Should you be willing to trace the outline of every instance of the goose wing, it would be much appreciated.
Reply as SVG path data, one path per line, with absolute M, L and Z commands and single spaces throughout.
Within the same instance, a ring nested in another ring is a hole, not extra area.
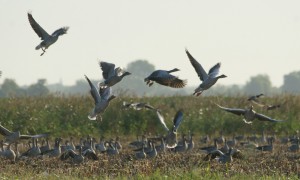
M 95 85 L 91 82 L 89 78 L 85 75 L 85 77 L 89 84 L 91 89 L 90 92 L 95 102 L 95 104 L 99 103 L 101 100 L 100 94 L 99 93 Z
M 145 108 L 153 110 L 156 110 L 156 108 L 155 108 L 149 104 L 146 103 L 144 106 Z
M 111 93 L 112 89 L 111 91 L 112 88 L 111 87 L 107 87 L 105 88 L 100 88 L 99 91 L 100 95 L 102 100 L 108 100 L 109 96 L 110 98 Z
M 169 131 L 169 129 L 166 125 L 164 119 L 164 118 L 160 113 L 158 110 L 156 112 L 159 119 L 161 123 L 166 131 Z
M 107 79 L 115 75 L 115 64 L 111 63 L 109 63 L 101 61 L 100 64 L 99 62 L 102 71 L 102 75 L 104 79 Z
M 223 107 L 217 104 L 217 106 L 220 106 L 218 107 L 228 112 L 230 112 L 237 115 L 243 115 L 244 114 L 246 110 L 244 109 L 230 108 Z
M 11 131 L 10 131 L 1 125 L 0 126 L 0 134 L 4 135 L 2 136 L 7 136 L 11 134 Z
M 198 76 L 202 82 L 203 81 L 206 80 L 208 77 L 208 75 L 199 62 L 195 59 L 194 58 L 189 52 L 186 48 L 186 53 L 191 63 L 195 70 L 198 75 Z
M 34 139 L 38 138 L 47 137 L 49 136 L 49 133 L 45 133 L 43 134 L 29 135 L 20 135 L 20 139 L 29 139 L 34 138 Z
M 219 73 L 219 70 L 221 66 L 221 63 L 218 63 L 212 67 L 209 71 L 208 76 L 212 77 L 216 77 Z
M 250 99 L 252 100 L 248 100 L 255 104 L 261 107 L 265 107 L 266 105 L 262 103 L 257 99 Z
M 29 22 L 31 26 L 38 36 L 43 40 L 47 39 L 50 35 L 35 21 L 31 13 L 28 13 L 28 16 Z
M 255 113 L 255 117 L 260 120 L 263 121 L 278 122 L 283 122 L 283 120 L 276 120 L 269 117 L 265 115 L 257 113 Z
M 174 127 L 173 131 L 177 131 L 177 130 L 183 119 L 183 114 L 182 110 L 181 110 L 177 111 L 177 112 L 174 118 L 173 123 Z
M 177 77 L 170 74 L 167 71 L 159 70 L 151 74 L 148 78 L 150 77 L 150 79 L 162 85 L 169 86 L 175 88 L 183 88 L 187 83 L 187 81 L 186 80 L 182 80 Z
M 63 27 L 58 29 L 52 33 L 52 36 L 57 36 L 61 35 L 66 34 L 69 28 L 70 27 Z

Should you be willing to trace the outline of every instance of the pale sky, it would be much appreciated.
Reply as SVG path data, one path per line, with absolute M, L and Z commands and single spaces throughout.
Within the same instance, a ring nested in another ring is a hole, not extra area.
M 183 79 L 187 79 L 190 86 L 197 86 L 200 82 L 185 53 L 185 47 L 198 60 L 207 71 L 218 62 L 222 62 L 221 73 L 226 74 L 227 78 L 219 80 L 218 84 L 228 85 L 233 84 L 245 84 L 253 76 L 260 74 L 268 74 L 273 85 L 279 87 L 283 82 L 283 76 L 291 72 L 300 70 L 300 0 L 294 0 L 177 0 L 108 0 L 90 0 L 86 1 L 68 0 L 0 0 L 0 69 L 3 73 L 0 79 L 0 85 L 5 78 L 14 79 L 18 85 L 28 85 L 36 82 L 40 78 L 46 78 L 49 85 L 61 81 L 66 85 L 73 85 L 77 79 L 83 79 L 85 74 L 92 79 L 98 79 L 103 78 L 97 61 L 102 60 L 114 63 L 118 66 L 125 67 L 128 63 L 140 59 L 146 60 L 155 65 L 156 69 L 170 70 L 176 67 L 182 70 L 175 74 Z M 61 36 L 56 43 L 51 46 L 44 55 L 40 56 L 41 52 L 34 49 L 41 41 L 28 23 L 27 14 L 30 10 L 34 18 L 49 34 L 63 26 L 70 26 L 68 34 Z

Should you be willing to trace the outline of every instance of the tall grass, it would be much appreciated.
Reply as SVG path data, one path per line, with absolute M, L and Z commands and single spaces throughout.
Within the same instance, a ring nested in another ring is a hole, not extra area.
M 19 130 L 23 133 L 32 133 L 50 132 L 55 136 L 78 136 L 106 134 L 133 135 L 145 133 L 158 134 L 165 133 L 154 111 L 148 110 L 135 111 L 131 109 L 127 110 L 122 110 L 122 105 L 123 101 L 132 102 L 146 102 L 161 110 L 168 126 L 171 126 L 175 114 L 178 109 L 183 109 L 184 113 L 184 119 L 179 129 L 179 132 L 186 132 L 189 130 L 196 134 L 214 134 L 221 131 L 225 134 L 245 134 L 259 133 L 263 130 L 273 133 L 280 134 L 295 133 L 300 127 L 299 118 L 300 120 L 300 96 L 288 95 L 277 96 L 270 98 L 266 97 L 261 100 L 268 104 L 284 103 L 279 109 L 268 111 L 254 105 L 256 111 L 267 115 L 277 119 L 282 119 L 286 122 L 279 123 L 275 123 L 256 121 L 251 125 L 246 124 L 242 121 L 242 117 L 223 111 L 217 107 L 215 103 L 228 107 L 243 108 L 247 108 L 250 104 L 245 97 L 224 97 L 220 96 L 204 97 L 180 96 L 164 97 L 145 97 L 141 98 L 129 97 L 119 97 L 112 101 L 106 112 L 102 115 L 103 119 L 102 122 L 96 121 L 90 121 L 87 117 L 93 106 L 93 99 L 89 96 L 74 96 L 68 97 L 51 95 L 46 97 L 33 97 L 11 98 L 0 99 L 0 121 L 2 125 L 12 130 Z

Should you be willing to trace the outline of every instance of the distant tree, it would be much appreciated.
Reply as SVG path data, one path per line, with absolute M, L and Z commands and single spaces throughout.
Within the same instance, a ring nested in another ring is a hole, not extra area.
M 270 80 L 268 75 L 258 75 L 253 77 L 252 78 L 251 76 L 250 81 L 248 81 L 244 87 L 244 90 L 246 94 L 255 94 L 260 93 L 271 94 L 272 92 L 272 84 Z
M 300 71 L 296 71 L 298 72 L 292 72 L 286 75 L 284 75 L 284 82 L 282 87 L 282 91 L 284 92 L 293 93 L 299 93 L 300 91 Z
M 37 83 L 35 84 L 30 85 L 27 89 L 27 95 L 30 96 L 42 96 L 47 95 L 49 94 L 49 90 L 48 89 L 45 85 L 46 81 L 46 79 L 39 79 Z
M 67 92 L 71 94 L 84 94 L 88 92 L 89 92 L 90 88 L 88 82 L 84 79 L 79 79 L 81 80 L 77 80 L 75 85 L 73 86 L 71 86 L 67 88 Z M 96 83 L 97 82 L 93 81 L 92 82 L 96 85 Z
M 131 73 L 131 75 L 125 77 L 121 82 L 116 85 L 115 92 L 119 92 L 119 94 L 132 95 L 142 96 L 143 95 L 149 90 L 144 81 L 144 78 L 148 76 L 151 72 L 153 72 L 155 68 L 153 64 L 151 64 L 146 60 L 137 60 L 128 64 L 126 70 L 127 71 Z
M 14 80 L 10 79 L 5 79 L 1 87 L 1 92 L 0 94 L 4 96 L 5 97 L 20 96 L 25 95 L 25 91 L 18 86 Z

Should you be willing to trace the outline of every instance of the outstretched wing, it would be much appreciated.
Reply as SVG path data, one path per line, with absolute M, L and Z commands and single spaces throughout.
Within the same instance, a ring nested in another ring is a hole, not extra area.
M 26 139 L 37 138 L 48 137 L 49 135 L 49 133 L 45 133 L 43 134 L 29 135 L 20 135 L 20 139 Z
M 101 61 L 100 63 L 99 61 L 99 64 L 102 70 L 102 75 L 105 80 L 112 76 L 114 76 L 115 72 L 115 64 L 111 63 L 109 63 Z
M 85 77 L 89 84 L 91 89 L 90 92 L 95 102 L 95 104 L 99 103 L 101 100 L 100 94 L 99 93 L 96 87 L 89 79 L 85 74 Z
M 209 71 L 208 75 L 211 77 L 215 77 L 219 74 L 219 70 L 221 66 L 221 63 L 218 63 L 212 67 Z
M 159 119 L 161 123 L 166 131 L 170 131 L 169 130 L 165 123 L 164 118 L 160 113 L 158 110 L 156 112 Z
M 216 105 L 218 106 L 222 109 L 228 112 L 230 112 L 237 115 L 243 115 L 244 114 L 246 110 L 244 109 L 230 108 L 223 107 L 217 104 Z
M 69 28 L 70 27 L 63 27 L 59 29 L 58 29 L 52 33 L 52 36 L 57 36 L 61 35 L 66 34 Z
M 183 119 L 183 114 L 182 110 L 181 110 L 177 111 L 177 112 L 175 116 L 173 121 L 174 127 L 173 131 L 177 131 L 177 130 Z
M 191 55 L 187 49 L 186 48 L 186 53 L 191 63 L 199 77 L 201 81 L 203 81 L 208 78 L 208 75 L 199 62 Z
M 47 39 L 50 35 L 35 21 L 31 13 L 28 13 L 28 16 L 29 22 L 31 26 L 38 36 L 43 40 Z
M 110 87 L 106 87 L 104 88 L 100 87 L 99 91 L 101 98 L 101 99 L 106 100 L 108 100 L 111 94 L 112 88 Z
M 1 125 L 0 126 L 0 134 L 4 135 L 2 136 L 7 136 L 11 134 L 11 131 L 10 131 Z
M 276 120 L 262 114 L 256 113 L 255 116 L 256 118 L 262 121 L 277 122 L 283 122 L 283 120 Z

